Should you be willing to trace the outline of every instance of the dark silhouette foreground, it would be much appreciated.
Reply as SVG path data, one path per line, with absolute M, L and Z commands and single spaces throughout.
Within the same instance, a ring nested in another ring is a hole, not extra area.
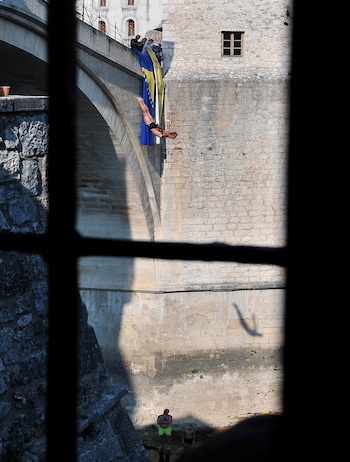
M 261 416 L 251 417 L 235 425 L 231 428 L 218 434 L 207 441 L 197 446 L 192 447 L 179 456 L 176 462 L 266 462 L 280 461 L 282 457 L 287 455 L 282 452 L 284 445 L 283 430 L 284 420 L 282 415 L 259 415 Z

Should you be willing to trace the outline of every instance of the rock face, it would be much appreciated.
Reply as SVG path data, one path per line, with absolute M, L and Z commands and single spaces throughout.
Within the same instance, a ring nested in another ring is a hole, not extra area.
M 3 247 L 0 251 L 0 460 L 11 460 L 25 462 L 44 462 L 46 453 L 46 437 L 45 430 L 47 387 L 48 310 L 49 292 L 47 263 L 41 255 L 17 252 Z M 46 103 L 39 99 L 37 108 L 31 99 L 27 109 L 23 98 L 20 111 L 11 111 L 0 105 L 0 174 L 0 232 L 45 234 L 47 219 L 47 186 L 48 128 Z M 78 462 L 115 461 L 136 462 L 149 461 L 146 451 L 126 411 L 122 406 L 120 400 L 128 391 L 124 385 L 111 385 L 106 367 L 93 329 L 88 323 L 86 307 L 78 296 L 80 314 L 79 328 L 80 332 L 79 357 L 80 370 L 78 408 Z

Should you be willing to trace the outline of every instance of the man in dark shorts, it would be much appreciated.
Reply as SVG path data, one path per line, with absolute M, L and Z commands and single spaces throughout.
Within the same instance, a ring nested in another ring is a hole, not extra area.
M 145 123 L 149 128 L 154 135 L 158 137 L 167 137 L 173 139 L 177 137 L 177 132 L 170 132 L 171 119 L 169 115 L 167 118 L 167 129 L 165 130 L 158 124 L 157 124 L 155 120 L 151 115 L 149 110 L 142 97 L 136 97 L 141 109 Z

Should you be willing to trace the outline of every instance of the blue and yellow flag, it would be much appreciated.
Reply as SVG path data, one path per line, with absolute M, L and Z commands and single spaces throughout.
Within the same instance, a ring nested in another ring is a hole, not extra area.
M 147 50 L 150 56 L 152 61 L 154 74 L 155 78 L 155 118 L 157 123 L 161 122 L 163 112 L 164 94 L 164 87 L 162 75 L 162 69 L 158 60 L 153 50 L 149 48 Z
M 149 109 L 152 116 L 156 121 L 158 123 L 160 123 L 162 117 L 164 100 L 164 86 L 162 76 L 162 69 L 152 49 L 148 48 L 148 53 L 146 54 L 133 50 L 139 54 L 141 68 L 144 75 L 143 90 L 143 98 L 145 103 Z M 160 143 L 160 139 L 154 136 L 142 119 L 141 126 L 141 144 L 152 146 L 152 145 Z

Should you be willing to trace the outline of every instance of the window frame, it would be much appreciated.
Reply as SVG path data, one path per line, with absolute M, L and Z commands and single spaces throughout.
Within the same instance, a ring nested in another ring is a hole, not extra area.
M 78 353 L 77 342 L 78 312 L 76 306 L 77 276 L 77 258 L 91 254 L 104 255 L 108 248 L 108 255 L 121 255 L 133 257 L 207 261 L 226 261 L 258 264 L 281 264 L 288 269 L 287 304 L 287 330 L 288 346 L 285 350 L 289 369 L 287 384 L 289 393 L 289 377 L 300 370 L 300 360 L 295 361 L 293 322 L 296 318 L 300 325 L 300 311 L 293 309 L 293 301 L 300 308 L 307 306 L 300 295 L 300 283 L 304 283 L 302 267 L 305 245 L 299 237 L 303 237 L 301 227 L 296 226 L 305 202 L 302 192 L 310 192 L 310 178 L 305 172 L 305 161 L 298 156 L 298 148 L 305 149 L 305 141 L 293 136 L 290 150 L 293 155 L 289 155 L 288 174 L 288 190 L 292 193 L 288 205 L 288 234 L 291 238 L 287 248 L 274 249 L 216 244 L 197 244 L 131 241 L 127 242 L 103 239 L 92 242 L 76 233 L 74 220 L 75 212 L 75 124 L 76 52 L 75 5 L 71 0 L 51 1 L 48 6 L 48 75 L 50 106 L 49 173 L 49 195 L 50 199 L 49 232 L 45 235 L 34 235 L 2 234 L 2 250 L 41 253 L 46 256 L 50 270 L 49 348 L 48 401 L 48 444 L 47 461 L 61 459 L 76 460 L 76 414 L 75 403 L 77 386 L 76 379 Z M 294 104 L 291 114 L 293 133 L 297 133 L 303 119 L 299 117 L 301 104 L 299 96 Z M 64 411 L 68 411 L 65 415 L 65 444 L 62 446 L 62 434 L 57 431 L 57 423 Z M 70 353 L 63 363 L 59 357 L 63 327 L 65 334 L 65 346 Z M 63 149 L 71 155 L 69 165 L 63 163 L 60 154 Z M 62 315 L 62 306 L 70 308 L 70 320 Z M 296 72 L 297 83 L 305 77 L 305 65 L 300 73 Z M 58 74 L 66 75 L 58 89 L 57 82 Z M 64 270 L 60 270 L 62 259 L 66 259 Z M 63 177 L 65 181 L 65 188 L 60 188 Z M 62 292 L 62 275 L 66 284 Z M 68 133 L 62 140 L 63 129 Z M 310 326 L 306 325 L 309 340 Z M 64 368 L 64 380 L 62 380 L 62 364 Z M 57 383 L 65 385 L 57 390 Z M 62 120 L 62 109 L 67 116 Z M 303 41 L 292 41 L 298 45 Z M 298 262 L 297 270 L 292 266 Z M 300 179 L 301 166 L 304 170 Z M 300 335 L 297 342 L 300 347 Z M 62 29 L 65 33 L 62 40 Z
M 242 57 L 244 52 L 244 37 L 245 31 L 221 31 L 221 52 L 223 57 Z
M 135 21 L 132 19 L 128 19 L 126 22 L 127 33 L 128 37 L 134 37 L 135 35 Z

